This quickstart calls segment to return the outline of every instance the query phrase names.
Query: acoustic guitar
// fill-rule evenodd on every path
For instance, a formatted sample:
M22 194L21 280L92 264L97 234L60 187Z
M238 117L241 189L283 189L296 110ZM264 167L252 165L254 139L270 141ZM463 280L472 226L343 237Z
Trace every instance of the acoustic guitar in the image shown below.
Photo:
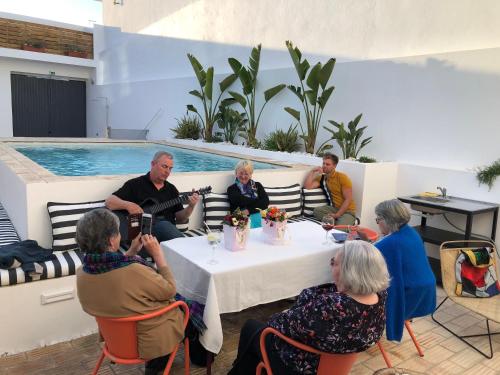
M182 193L176 198L167 201L161 202L153 198L148 198L141 203L139 205L145 213L152 215L153 221L156 214L157 214L180 203L181 204L187 202L190 196L194 193L201 195L211 193L212 189L211 185L199 189L193 192ZM142 214L143 213L127 215L126 211L115 211L120 219L120 231L122 238L126 238L130 241L136 237L141 232Z

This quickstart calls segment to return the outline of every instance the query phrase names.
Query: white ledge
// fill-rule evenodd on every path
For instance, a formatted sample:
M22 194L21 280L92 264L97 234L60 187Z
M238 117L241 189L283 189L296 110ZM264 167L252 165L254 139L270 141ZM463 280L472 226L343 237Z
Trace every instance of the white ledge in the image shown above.
M42 62L46 62L69 65L77 66L90 67L95 68L97 65L97 61L94 59L80 58L54 54L37 52L28 51L9 48L4 48L0 47L0 57L4 57L16 59L28 60Z

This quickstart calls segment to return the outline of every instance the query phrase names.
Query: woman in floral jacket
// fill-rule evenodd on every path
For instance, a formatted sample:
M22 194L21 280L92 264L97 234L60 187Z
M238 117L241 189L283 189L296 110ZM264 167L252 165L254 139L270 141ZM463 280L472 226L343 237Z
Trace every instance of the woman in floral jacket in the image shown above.
M254 374L256 366L261 359L259 345L260 332L267 326L273 327L288 337L324 352L333 353L343 353L362 352L379 341L385 327L385 312L386 290L389 284L389 276L383 256L373 245L362 241L348 241L343 248L337 250L331 261L333 283L312 287L302 291L294 305L288 310L273 315L266 324L253 320L247 321L242 329L237 357L229 374ZM319 363L319 356L303 351L288 344L271 334L266 342L266 346L274 374L315 374Z

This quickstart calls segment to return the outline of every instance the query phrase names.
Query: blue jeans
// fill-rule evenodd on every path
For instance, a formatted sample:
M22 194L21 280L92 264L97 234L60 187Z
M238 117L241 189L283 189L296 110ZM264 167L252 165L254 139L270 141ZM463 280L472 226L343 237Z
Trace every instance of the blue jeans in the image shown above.
M179 231L175 225L170 222L166 220L157 220L153 225L152 229L152 233L158 240L160 242L177 238L184 237L184 235Z

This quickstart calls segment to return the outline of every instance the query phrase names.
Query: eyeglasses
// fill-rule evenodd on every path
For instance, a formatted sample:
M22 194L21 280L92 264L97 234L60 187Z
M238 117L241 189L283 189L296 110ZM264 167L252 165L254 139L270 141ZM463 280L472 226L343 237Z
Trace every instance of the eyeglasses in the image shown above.
M380 217L376 217L375 222L376 220L377 225L378 224L382 221L384 221L384 218Z

